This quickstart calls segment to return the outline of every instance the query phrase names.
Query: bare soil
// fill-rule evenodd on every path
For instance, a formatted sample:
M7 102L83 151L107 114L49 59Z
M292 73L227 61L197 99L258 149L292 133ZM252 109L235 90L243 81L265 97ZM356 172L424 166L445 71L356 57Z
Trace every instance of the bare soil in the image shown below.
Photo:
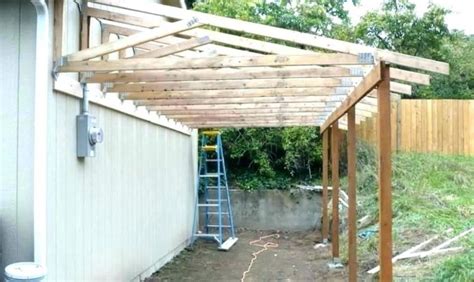
M238 235L239 241L227 252L217 250L217 245L214 241L199 240L191 247L185 250L146 281L241 281L243 272L247 270L253 253L263 248L248 244L252 241L257 240L262 236L276 233L280 234L280 238L265 240L277 243L278 247L269 249L259 254L250 271L246 276L245 281L345 281L347 277L346 269L329 269L327 263L331 261L330 247L312 248L315 244L320 242L321 238L319 231L295 232L257 231L239 230Z

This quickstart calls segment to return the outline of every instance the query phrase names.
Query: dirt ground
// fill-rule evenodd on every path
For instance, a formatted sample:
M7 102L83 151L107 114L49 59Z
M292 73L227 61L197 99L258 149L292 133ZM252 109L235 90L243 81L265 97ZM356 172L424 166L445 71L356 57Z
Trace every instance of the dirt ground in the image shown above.
M280 232L239 230L238 235L239 241L228 252L218 251L216 243L212 241L198 240L193 247L185 250L146 281L240 281L243 273L247 269L252 258L253 253L263 248L249 245L251 241L257 240L262 236L277 233L281 235L278 239L267 239L265 240L277 243L278 247L269 249L259 254L250 271L246 276L245 281L345 281L347 276L346 269L329 269L327 265L331 258L330 247L314 249L312 247L322 239L318 232Z

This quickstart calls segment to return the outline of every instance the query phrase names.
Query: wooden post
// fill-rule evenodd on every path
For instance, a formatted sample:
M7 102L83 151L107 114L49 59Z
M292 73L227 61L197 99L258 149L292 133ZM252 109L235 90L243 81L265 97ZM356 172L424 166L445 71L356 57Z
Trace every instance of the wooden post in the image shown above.
M54 25L53 23L54 31L53 29L54 41L53 54L54 60L58 60L62 55L63 45L64 31L65 31L63 22L65 3L64 5L64 0L58 0L54 1Z
M335 260L339 259L339 135L338 122L337 120L332 124L331 135L331 150L332 172L332 240L331 238L332 246L332 255Z
M355 114L356 116L355 106L350 108L347 114L348 125L347 146L348 178L348 250L349 282L357 281L357 230L356 191L356 131Z
M329 171L328 162L328 152L329 132L329 128L323 132L323 151L322 155L323 159L322 178L322 184L323 188L322 195L322 234L323 242L325 245L328 241L329 226L328 215L328 169Z
M390 113L391 109L390 104L390 68L382 62L382 80L379 84L377 92L378 106L378 135L379 151L378 158L379 168L378 172L379 180L379 247L380 273L380 281L392 281L393 276L392 269L392 202L391 179L391 120Z
M82 12L81 17L81 22L80 43L80 50L83 50L89 48L89 32L90 18L87 13L88 6L87 5L88 0L84 0L82 5L81 12Z

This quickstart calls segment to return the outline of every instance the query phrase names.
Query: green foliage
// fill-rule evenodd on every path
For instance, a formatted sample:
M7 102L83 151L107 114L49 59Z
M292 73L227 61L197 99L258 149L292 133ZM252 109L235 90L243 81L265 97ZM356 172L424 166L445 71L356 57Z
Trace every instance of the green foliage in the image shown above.
M435 277L434 281L444 282L471 281L474 279L474 251L470 250L468 253L451 258L446 260L437 267L435 273Z
M319 129L314 127L294 127L292 128L285 128L282 132L282 144L285 154L284 161L285 159L285 169L293 176L301 171L307 170L309 178L312 178L312 167L321 167L322 151L321 137L319 133Z

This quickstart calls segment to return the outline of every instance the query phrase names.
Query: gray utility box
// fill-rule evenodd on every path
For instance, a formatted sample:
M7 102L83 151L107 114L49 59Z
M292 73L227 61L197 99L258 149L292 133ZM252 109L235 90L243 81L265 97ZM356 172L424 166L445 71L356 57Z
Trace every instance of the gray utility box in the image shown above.
M95 151L97 143L102 143L103 139L103 132L101 128L97 127L97 122L95 117L87 113L78 115L76 118L77 126L77 157L95 157Z

